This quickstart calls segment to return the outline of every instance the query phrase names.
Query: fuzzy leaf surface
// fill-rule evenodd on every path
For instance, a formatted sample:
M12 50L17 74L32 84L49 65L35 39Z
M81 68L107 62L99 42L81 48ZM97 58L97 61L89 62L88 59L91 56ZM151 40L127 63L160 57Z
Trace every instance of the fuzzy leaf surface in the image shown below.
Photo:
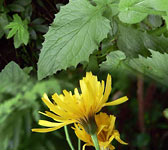
M49 30L45 36L45 40L43 44L43 47L41 51L39 60L38 65L38 78L39 80L49 75L51 75L58 71L58 70L65 69L71 66L75 66L79 63L83 61L88 61L90 55L94 50L98 48L99 43L106 37L110 29L109 20L102 16L102 14L106 6L106 1L100 5L94 6L90 4L87 0L72 0L65 6L61 7L60 11L57 15L49 29Z

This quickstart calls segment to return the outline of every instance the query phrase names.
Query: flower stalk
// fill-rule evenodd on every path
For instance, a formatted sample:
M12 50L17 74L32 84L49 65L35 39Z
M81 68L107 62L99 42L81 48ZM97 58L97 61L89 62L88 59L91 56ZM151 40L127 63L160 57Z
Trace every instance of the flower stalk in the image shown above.
M81 141L78 137L78 150L81 150Z
M96 150L100 150L100 149L99 145L98 140L96 132L95 134L92 134L91 137L94 144Z
M67 126L64 126L65 136L66 134L66 139L71 149L71 150L75 150L70 139Z

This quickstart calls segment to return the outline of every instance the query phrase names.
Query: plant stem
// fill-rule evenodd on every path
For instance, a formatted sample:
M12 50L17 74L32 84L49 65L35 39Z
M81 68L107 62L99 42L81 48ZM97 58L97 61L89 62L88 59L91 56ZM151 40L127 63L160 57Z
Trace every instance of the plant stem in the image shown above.
M96 133L94 134L92 134L91 137L94 144L96 150L100 150L100 149L97 136Z
M133 6L135 7L130 7L129 10L135 11L143 13L151 14L152 15L156 15L165 16L168 14L164 11L160 11L148 8L137 6Z
M66 134L66 139L71 149L71 150L75 150L71 142L69 135L67 126L64 126L65 136Z
M78 139L78 150L82 149L81 148L81 142L79 138Z
M143 89L144 91L144 84L142 75L138 75L137 80L137 92L138 106L139 110L138 108L138 113L139 125L141 133L144 133L145 131L144 116L144 100L143 98L144 94Z

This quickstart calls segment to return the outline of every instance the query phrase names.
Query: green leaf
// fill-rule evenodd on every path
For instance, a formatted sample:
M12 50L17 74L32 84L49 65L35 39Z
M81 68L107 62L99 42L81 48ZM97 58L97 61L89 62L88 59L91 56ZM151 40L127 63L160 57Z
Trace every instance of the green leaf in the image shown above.
M42 33L46 33L48 30L48 26L44 25L34 25L33 28L37 31L41 32Z
M119 14L119 18L122 22L126 23L133 24L137 23L143 20L148 14L146 13L140 12L135 10L131 10L130 8L136 6L136 7L139 6L137 7L141 6L141 2L144 0L120 0L119 7L120 12Z
M19 105L20 104L19 99L21 98L21 94L17 94L16 96L10 99L9 99L2 103L1 101L0 110L1 110L0 113L0 123L2 124L7 118L16 107L16 105Z
M168 83L168 65L167 67L168 61L168 54L165 53L163 54L156 51L150 50L151 54L152 54L151 57L147 57L147 58L140 56L138 57L140 58L131 59L129 63L128 63L131 67L144 74L160 82L161 83L165 84L167 87Z
M24 18L28 19L30 22L32 14L33 13L33 9L32 5L27 5L29 6L26 6L24 14Z
M8 39L14 36L16 33L18 29L17 28L17 23L16 26L13 27L8 34L7 39Z
M157 36L148 34L147 32L143 32L134 28L133 28L129 26L121 26L120 24L119 29L120 33L119 34L117 42L118 48L124 52L128 57L136 57L140 54L146 57L150 55L148 49L150 49L164 53L164 52L168 53L168 38L164 37L163 35L161 36Z
M124 69L123 66L124 68L123 64L126 59L126 58L125 54L121 51L118 50L116 51L111 52L109 55L107 55L106 61L101 64L100 67L101 71L108 71L112 72L121 71Z
M8 29L5 29L5 27L8 23L8 19L6 14L5 13L1 13L0 16L0 38L5 34L9 33L8 32Z
M86 69L86 71L92 71L94 73L98 72L99 69L97 57L95 55L91 55L89 59L89 63Z
M29 74L33 69L33 67L24 67L23 70L26 74Z
M101 5L108 4L112 3L113 0L93 0L97 5Z
M112 75L113 79L115 82L113 85L113 91L118 90L122 91L126 91L128 88L130 84L130 80L127 79L129 78L133 79L134 77L132 71L128 65L127 67L127 61L128 61L125 55L122 51L116 50L118 51L113 51L107 55L106 60L106 61L101 64L100 65L100 72L102 75L108 73L110 73ZM105 72L107 73L104 73Z
M58 81L55 79L50 79L46 81L39 82L34 86L32 92L30 93L35 93L40 95L41 96L45 93L52 94L56 92L56 93L60 93L61 91L60 85Z
M14 3L15 4L22 5L20 6L25 6L31 4L32 0L15 0Z
M9 5L8 6L8 7L11 11L16 12L23 12L25 10L23 6L16 4L11 4Z
M21 86L25 86L24 85L28 80L29 76L25 73L24 72L16 63L12 61L13 62L11 62L7 65L5 67L0 73L0 92L4 92L9 93L16 94L17 91L23 87Z
M163 16L164 21L165 19L167 29L168 31L168 10L167 12L167 16Z
M168 37L167 39L164 35L158 36L156 36L145 33L144 32L141 38L143 39L144 45L147 49L150 49L161 52L162 53L166 52L167 54L168 52ZM141 36L140 33L139 36Z
M124 52L127 56L132 57L138 56L138 54L146 54L148 50L145 48L143 40L143 32L141 32L131 27L123 26L120 25L119 28L120 33L117 41L118 48L123 51L124 51Z
M14 37L14 46L15 48L19 48L21 46L22 42L21 39L20 41L17 33Z
M64 69L71 66L75 66L79 63L83 61L88 61L90 55L94 50L98 48L100 42L106 37L110 29L109 20L103 17L102 14L106 8L106 4L94 6L90 4L87 0L72 0L65 6L61 7L61 11L57 14L53 23L50 27L48 32L45 36L45 42L43 43L43 47L41 51L40 56L38 63L38 78L39 80L49 75L53 74L59 70Z
M37 35L34 29L32 28L29 29L30 33L30 38L34 40L37 40Z
M129 75L137 73L134 71L137 71L159 82L166 85L167 87L168 83L168 76L167 78L168 72L168 66L167 68L168 60L168 54L164 53L164 54L161 53L156 51L150 50L151 54L151 57L148 57L146 58L139 55L139 58L129 59L127 58L126 60L126 57L123 52L119 51L116 51L112 52L108 55L107 56L107 60L100 65L100 70L103 71L107 71L113 74L116 72L117 73L122 73L122 76L125 72L128 76Z
M166 0L146 0L145 3L147 5L157 10L163 11L167 11L168 9L168 1Z
M29 40L28 24L27 20L22 21L21 17L19 16L17 15L19 14L15 14L14 16L13 14L13 22L9 23L6 27L8 29L12 29L9 32L8 37L7 35L7 39L8 39L14 36L14 44L15 48L18 48L23 42L26 46Z
M34 25L39 25L44 23L46 21L42 18L37 18L35 19L30 23Z
M148 19L150 24L154 27L156 28L161 26L162 24L162 17L157 15L149 15Z

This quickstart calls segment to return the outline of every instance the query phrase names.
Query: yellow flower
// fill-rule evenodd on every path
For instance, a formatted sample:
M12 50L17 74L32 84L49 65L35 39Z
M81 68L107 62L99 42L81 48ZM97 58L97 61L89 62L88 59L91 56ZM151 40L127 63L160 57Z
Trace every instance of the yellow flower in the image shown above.
M102 107L107 106L117 105L122 103L128 100L126 96L111 102L106 102L111 92L111 77L109 74L107 77L106 86L105 88L104 81L101 82L97 80L97 76L93 76L91 72L87 72L85 77L81 80L80 81L81 94L79 93L77 88L74 89L74 94L65 90L63 90L63 94L59 95L56 93L52 96L53 102L50 101L46 94L44 94L43 99L42 97L43 102L47 105L51 112L46 111L45 113L39 112L42 114L51 118L57 122L51 122L44 120L39 120L39 124L46 127L50 128L46 128L32 129L32 131L39 132L48 132L56 130L66 125L73 123L79 123L84 126L88 133L95 133L97 126L93 127L95 123L94 117L96 113L100 111Z
M97 135L99 143L100 149L103 150L107 149L108 150L112 150L116 148L111 144L111 143L113 139L116 139L119 143L127 145L127 143L126 143L120 139L120 135L118 131L118 130L115 129L115 123L116 117L112 115L109 116L105 113L101 113L97 115L96 114L95 119L98 128L97 133ZM87 143L83 146L83 150L85 150L85 146L94 146L93 142L92 141L91 135L88 134L83 127L79 124L75 124L75 128L72 129L74 129L76 134L78 138Z

